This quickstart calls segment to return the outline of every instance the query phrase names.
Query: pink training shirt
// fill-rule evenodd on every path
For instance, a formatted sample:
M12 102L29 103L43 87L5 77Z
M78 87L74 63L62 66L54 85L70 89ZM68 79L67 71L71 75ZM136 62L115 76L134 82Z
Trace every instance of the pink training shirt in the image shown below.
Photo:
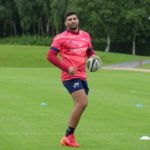
M87 55L89 58L89 54L91 55L95 54L92 48L91 39L88 33L84 31L80 30L78 31L80 32L76 33L66 30L60 34L56 35L51 45L51 50L53 50L59 52L61 57L61 63L62 65L67 67L67 68L71 66L76 67L77 69L76 73L74 75L70 75L65 71L62 70L61 78L63 80L61 81L68 80L76 78L79 78L83 80L86 80L86 59ZM93 51L92 53L89 51Z

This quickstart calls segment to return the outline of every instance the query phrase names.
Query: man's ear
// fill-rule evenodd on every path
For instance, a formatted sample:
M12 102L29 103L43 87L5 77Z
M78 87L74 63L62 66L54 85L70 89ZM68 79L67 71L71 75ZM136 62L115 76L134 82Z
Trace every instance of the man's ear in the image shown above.
M67 28L67 24L65 20L65 25Z

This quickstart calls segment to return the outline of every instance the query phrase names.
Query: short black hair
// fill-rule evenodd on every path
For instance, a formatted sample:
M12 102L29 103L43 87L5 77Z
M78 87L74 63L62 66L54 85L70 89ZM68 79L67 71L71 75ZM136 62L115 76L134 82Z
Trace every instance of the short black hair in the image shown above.
M68 16L75 15L77 16L77 13L72 11L67 12L64 16L65 21L66 20Z

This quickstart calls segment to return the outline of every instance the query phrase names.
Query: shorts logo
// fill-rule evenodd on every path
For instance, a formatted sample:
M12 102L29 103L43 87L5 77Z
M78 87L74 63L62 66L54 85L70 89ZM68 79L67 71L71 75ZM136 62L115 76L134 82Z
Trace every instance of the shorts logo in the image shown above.
M79 82L75 82L73 86L75 88L79 87Z

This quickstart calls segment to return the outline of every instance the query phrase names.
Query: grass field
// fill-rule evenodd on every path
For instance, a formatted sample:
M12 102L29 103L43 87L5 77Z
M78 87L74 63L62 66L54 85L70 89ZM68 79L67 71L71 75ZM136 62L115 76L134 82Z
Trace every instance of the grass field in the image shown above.
M43 46L31 46L13 45L0 45L0 67L24 67L22 68L29 67L29 68L34 67L43 68L51 66L48 62L47 64L46 56L47 58L47 52L49 48L47 45L47 47ZM107 53L100 51L95 52L100 56L103 62L103 65L125 62L132 61L138 61L146 59L150 59L150 57L142 56L135 56L122 54L112 53L107 54Z
M150 64L144 64L146 65L142 65L140 68L146 69L150 69Z
M0 45L0 150L54 150L69 149L59 145L60 138L63 136L67 126L67 122L72 104L71 98L60 82L60 73L58 69L52 68L45 59L47 50L47 47L18 46L6 46ZM150 118L150 95L149 91L150 87L150 73L126 71L116 71L102 70L95 73L88 73L90 91L89 96L89 104L87 109L83 115L76 132L77 141L81 144L80 150L150 150L150 141L141 141L140 138L145 135L150 136ZM103 62L108 63L107 58L111 58L117 62L118 54L112 54L98 53L107 59ZM134 60L139 58L129 56L129 60ZM124 59L127 59L126 54Z

